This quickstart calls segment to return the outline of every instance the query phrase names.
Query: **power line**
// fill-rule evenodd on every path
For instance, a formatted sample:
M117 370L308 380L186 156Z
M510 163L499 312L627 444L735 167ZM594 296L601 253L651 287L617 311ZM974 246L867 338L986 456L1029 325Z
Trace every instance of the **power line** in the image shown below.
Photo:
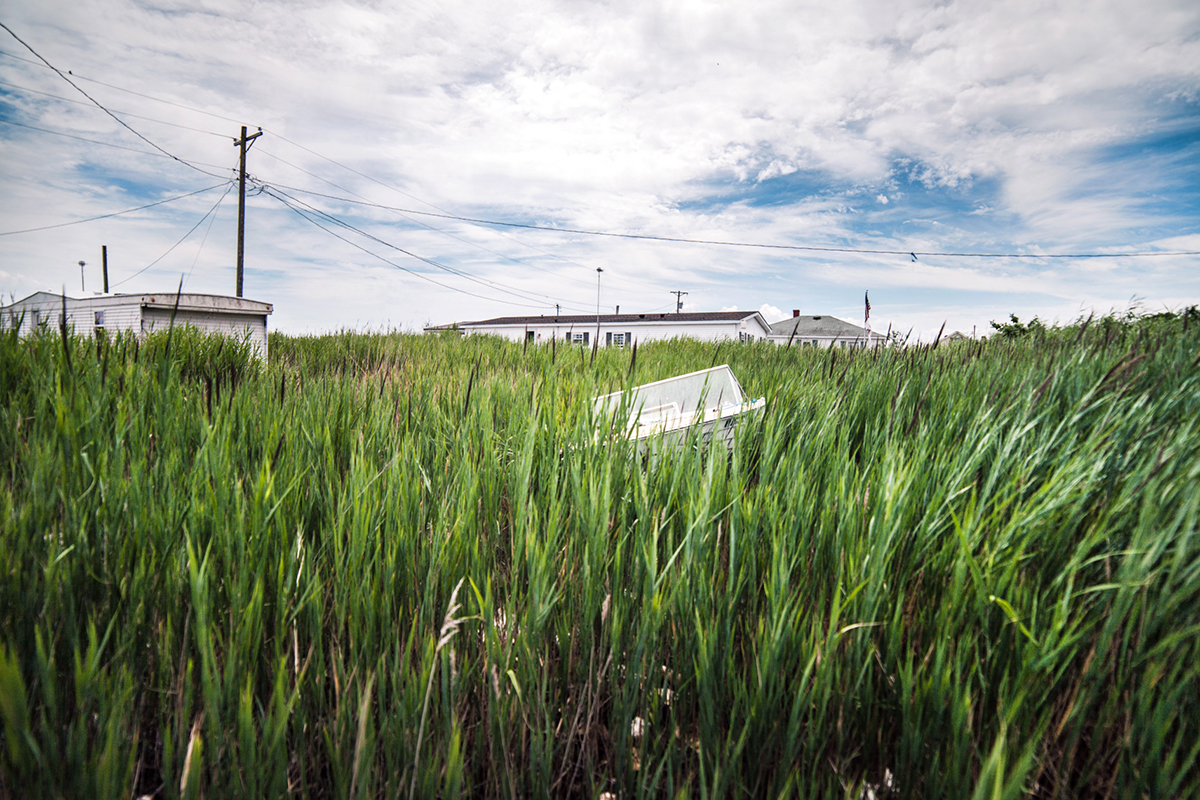
M12 31L9 27L0 21L0 26L54 72L122 126L155 149L174 160L192 169L215 177L219 177L171 153L158 145L137 131L92 97L84 90L72 81L60 70L52 64Z
M198 261L200 255L210 233L216 218L216 214L214 213L209 216L209 223L198 247L191 266L184 281L185 284L190 278ZM231 188L231 185L222 196L222 201Z
M272 131L264 129L273 136L281 140L330 163L375 183L382 187L424 204L441 212L448 218L471 222L469 219L455 217L448 211L428 201L418 197L367 174L346 165ZM505 235L499 232L494 232L523 246L547 256L578 267L588 269L583 265L537 247L526 242ZM658 290L660 287L617 279L622 282L637 286ZM335 186L338 185L319 177L318 179ZM380 206L401 213L404 210ZM583 283L587 283L590 287L590 281L577 281ZM410 212L414 213L428 213L426 212ZM295 187L282 187L291 189ZM349 191L339 186L344 191Z
M101 104L89 95L83 90L75 84L60 71L38 53L30 46L18 37L12 30L0 23L0 27L3 27L7 31L19 42L32 52L42 63L40 66L44 65L52 70L75 88L89 100L98 108L103 111L132 132L141 138L157 150L159 150L164 155L185 164L189 163L171 154L159 147L118 118L113 111L110 110ZM382 240L372 236L349 225L328 215L325 215L332 221L336 222L367 237L375 240L398 251L427 262L432 265L437 266L453 274L456 274L469 280L471 280L482 285L487 285L509 294L520 297L526 297L530 294L525 292L516 293L507 289L500 284L499 284L474 277L467 273L451 268L428 259L425 259L402 249ZM374 181L377 183L407 196L420 202L425 202L394 187L391 187L365 174L341 164L305 147L282 136L278 136L285 141L311 153L351 171L361 176ZM49 133L61 135L92 143L116 147L120 149L124 149L144 154L151 154L144 151L139 151L135 149L93 140L88 139L84 137L81 137L70 134L66 134L58 132L27 125L20 123L11 123L24 127ZM412 220L415 224L418 224L431 230L445 234L464 242L464 243L471 244L491 253L497 257L508 258L508 257L490 250L479 245L467 241L448 233L416 221ZM163 100L148 95L144 95L130 90L124 90L118 87L98 81L92 81L94 82L124 91L129 91L133 94L137 94L141 96L161 102L169 103L173 105L180 105ZM16 56L11 56L11 54L3 53L4 55L8 55L22 61L26 61L27 63L36 64L36 62L29 61L28 59L23 59ZM314 177L318 177L294 165L288 164ZM332 185L345 191L349 191L344 188L331 183ZM198 109L192 109L185 106L180 106L189 110L198 111ZM404 214L403 211L392 209L396 213ZM56 99L67 100L67 102L73 102L64 98L58 98ZM542 295L542 297L546 297L549 299L554 299L547 296ZM49 95L47 96L56 97L54 95L50 95L47 93L42 93ZM278 159L284 163L288 163L282 159ZM315 213L323 213L313 209ZM220 168L213 165L209 165L215 168ZM517 263L515 259L510 259ZM438 207L428 204L435 208ZM19 89L24 87L15 87ZM129 115L133 117L138 115ZM179 126L183 128L188 126ZM271 157L278 158L275 155ZM85 79L89 81L93 79ZM216 117L220 115L212 115ZM192 164L187 164L194 167Z
M225 191L211 209L182 237L166 251L156 259L146 266L119 282L112 284L113 288L131 280L154 266L167 256L193 233L210 215L214 214L229 192L232 188L232 182L230 182Z
M383 187L391 190L441 211L447 211L438 206L406 192L369 175L346 165L296 142L274 131L264 130L268 133L283 141L357 175L378 184ZM240 123L240 120L235 119L186 105L132 90L102 81L80 75L76 75L72 73L72 77L150 100L231 122ZM547 251L525 242L506 236L505 237L523 246L564 263L579 267L586 268L585 266L554 253ZM497 256L531 268L553 274L553 272L541 268L496 252L475 243L460 239L466 243L484 250ZM266 154L296 169L344 191L351 191L346 188L320 177L281 158L270 153ZM0 50L0 55L7 56L26 63L41 67L46 67L50 65L23 58ZM645 288L658 289L659 287L629 281L618 277L619 282ZM220 136L224 135L217 133L190 128L186 126L177 126L188 129ZM584 281L567 276L556 276L565 277L569 280L590 285L590 282ZM280 188L285 188L297 191L306 191L298 188L280 185ZM456 238L453 234L430 227L431 229ZM401 209L388 208L397 213L404 213ZM150 121L163 122L146 117L139 117ZM67 100L66 98L57 98L71 102L80 102ZM132 114L126 116L138 116ZM334 196L325 195L329 198ZM53 97L54 95L47 95Z
M347 198L291 187L286 188L347 203L364 205L401 213L414 214L484 225L580 235L675 243L812 252L845 253L850 254L916 256L951 258L1082 259L1123 258L1200 255L1200 251L1141 251L1118 253L1075 253L1053 254L1017 253L981 253L796 245L673 237L545 226L469 217L450 213L436 205L326 156L273 131L266 131L279 139L375 183L436 209L439 213L402 208ZM40 60L42 64L4 51L0 54L27 63L50 68L104 112L167 157L207 174L213 175L168 152L140 134L80 88L1 22L1 26ZM72 76L106 87L231 122L241 121L83 76ZM555 258L561 257L522 242L526 246Z
M96 79L72 73L71 74L74 78L154 101L237 124L241 124L241 120L228 117L168 100L107 83ZM45 64L25 58L0 50L0 54L29 64L45 68Z
M1150 251L1123 253L1029 254L1025 253L979 253L852 248L729 241L660 236L645 234L630 234L580 229L554 227L477 218L394 207L381 204L330 195L309 190L295 189L304 193L345 202L401 212L474 223L571 234L677 243L803 251L938 257L979 258L1078 259L1200 255L1200 251Z
M222 138L229 138L228 134L205 130L167 121L144 116L125 111L115 111L111 112L121 116L134 118L191 131L203 133ZM3 81L0 81L0 85L12 87L21 91L44 96L64 102L91 108L96 108L90 103L81 101Z
M525 300L535 300L539 298L554 301L560 298L528 292L475 276L463 271L415 254L360 229L336 217L279 191L280 198L268 187L263 188L269 194L284 203L283 198L303 206L310 211L333 223L389 248L410 256L456 276L461 277L488 288L492 288ZM544 308L549 306L541 305L532 307ZM295 209L290 203L285 202L286 205ZM565 306L569 304L559 303Z
M332 236L393 267L402 270L445 289L481 299L495 302L496 298L477 294L463 289L442 283L424 274L396 263L340 235L321 224L307 215L303 210L292 205L269 189L266 189L266 193L280 202L303 219ZM547 306L537 306L509 301L500 301L505 304L531 308L547 308ZM429 263L430 260L404 250L400 248L393 248L403 253L419 260Z
M53 130L5 119L0 119L1 123L77 140L89 143L123 150L139 154L157 157L171 157L157 152L143 150L93 139L59 131ZM198 161L193 163L218 169L222 166ZM201 169L200 171L212 177L222 177Z
M50 225L14 231L0 232L0 236L13 235L47 230L109 218L126 214L169 203L207 192L226 184L217 184L212 186L185 194L158 201L141 206L107 214Z
M552 271L498 252L450 232L427 224L414 219L397 210L391 211L409 222L481 250L497 257L525 267L537 270L554 276L590 286L590 282L574 278L570 276L562 276ZM286 160L268 151L260 149L261 153L305 174L350 194L365 200L363 196L347 188L328 180ZM270 183L277 189L289 189L302 192L306 190L275 183ZM582 266L572 262L566 261L577 266ZM556 258L553 254L545 253Z

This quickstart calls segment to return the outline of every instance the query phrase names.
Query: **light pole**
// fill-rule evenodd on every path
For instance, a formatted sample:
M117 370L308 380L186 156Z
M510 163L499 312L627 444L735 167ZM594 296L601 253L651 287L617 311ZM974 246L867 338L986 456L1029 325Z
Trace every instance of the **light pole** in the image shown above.
M84 273L84 268L86 264L84 260L77 261L81 271L81 292L84 293L86 292L85 286Z
M598 348L600 333L600 276L603 271L602 268L596 267L597 277L597 292L596 317L597 325L595 346Z

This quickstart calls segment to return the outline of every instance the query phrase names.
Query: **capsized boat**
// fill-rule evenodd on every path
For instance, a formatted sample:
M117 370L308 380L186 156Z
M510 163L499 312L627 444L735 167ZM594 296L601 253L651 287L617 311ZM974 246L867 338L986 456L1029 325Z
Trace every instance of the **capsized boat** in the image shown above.
M617 392L595 398L595 410L598 415L612 416L627 415L626 434L644 451L653 445L657 448L682 444L689 431L698 426L702 444L717 441L729 449L737 424L761 413L766 404L765 398L747 399L728 364L634 387L626 392Z

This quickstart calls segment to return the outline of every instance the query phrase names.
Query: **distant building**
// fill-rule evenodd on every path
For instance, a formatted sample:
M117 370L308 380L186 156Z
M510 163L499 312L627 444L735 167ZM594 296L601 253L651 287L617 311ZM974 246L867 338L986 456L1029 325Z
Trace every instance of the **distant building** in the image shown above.
M90 335L99 328L110 332L133 331L140 335L168 328L176 303L176 293L160 294L99 294L82 298L65 297L67 324L76 334ZM237 338L248 334L260 357L265 358L267 351L267 317L274 310L271 304L229 296L181 293L178 297L175 326L191 326L207 333L221 333ZM8 306L0 307L0 328L7 330L19 325L21 334L25 335L44 325L56 330L60 323L64 302L63 295L49 292L38 292Z
M793 310L793 317L771 324L769 338L777 344L797 346L812 346L824 348L837 347L843 348L876 346L884 343L886 336L873 331L869 335L864 328L828 315L801 316L798 310Z
M771 333L771 328L758 311L654 313L634 314L566 315L502 317L485 320L425 327L425 333L437 333L455 330L465 334L482 334L499 336L513 341L548 344L552 340L589 346L598 338L599 345L622 347L637 342L684 337L710 341L729 340L752 342L768 338Z

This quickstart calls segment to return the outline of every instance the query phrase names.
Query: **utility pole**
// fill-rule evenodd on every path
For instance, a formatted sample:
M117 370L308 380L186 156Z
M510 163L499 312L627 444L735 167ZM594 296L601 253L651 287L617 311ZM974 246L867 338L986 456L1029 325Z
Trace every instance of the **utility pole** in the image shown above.
M109 291L108 276L107 247L106 245L102 245L102 265L103 287L103 291L106 295Z
M677 304L676 313L682 312L682 296L689 294L685 291L671 291L672 294L676 295L677 299Z
M243 297L244 243L245 193L246 169L246 153L253 140L262 135L261 129L254 134L248 137L246 126L242 126L240 138L233 143L240 148L239 175L239 199L236 279L236 297Z

